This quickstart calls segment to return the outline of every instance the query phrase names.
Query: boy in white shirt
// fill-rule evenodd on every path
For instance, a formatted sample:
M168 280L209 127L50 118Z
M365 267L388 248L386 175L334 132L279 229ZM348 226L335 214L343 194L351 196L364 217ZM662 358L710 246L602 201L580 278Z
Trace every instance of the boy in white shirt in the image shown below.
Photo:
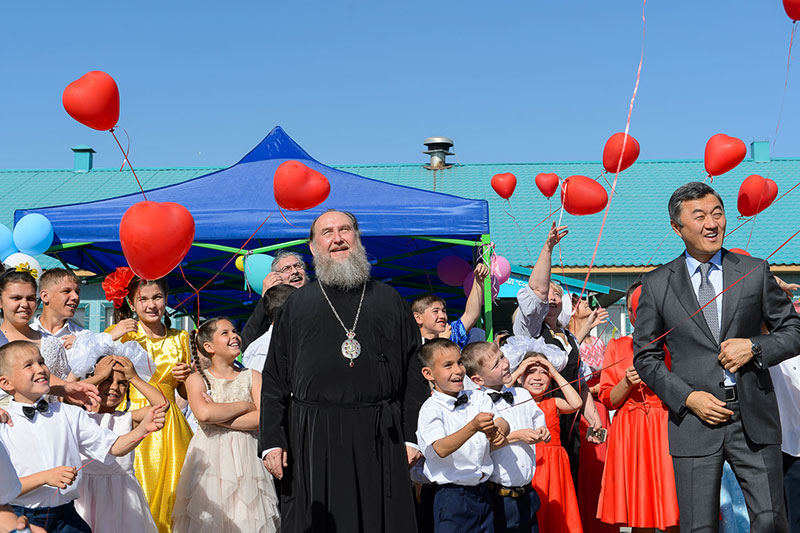
M8 409L13 424L0 424L0 437L20 478L22 492L9 502L15 514L27 516L31 524L45 527L50 532L90 532L89 527L74 510L73 500L79 496L78 486L80 475L76 466L81 464L81 453L103 463L109 455L122 456L131 452L146 435L164 427L166 405L154 407L137 428L122 436L101 427L78 407L56 402L49 404L42 397L50 392L50 374L36 344L25 341L14 341L0 347L0 387L13 397Z
M422 375L435 386L432 395L422 406L419 413L417 434L418 444L425 459L423 470L425 477L437 486L433 504L434 528L438 533L493 532L494 528L491 503L486 483L493 470L490 451L507 444L508 424L496 414L493 402L483 391L463 389L465 373L458 345L448 339L438 338L426 342L421 348L419 354L422 364Z
M509 445L491 452L494 468L488 483L493 509L496 532L538 532L536 513L541 503L531 484L535 470L536 462L534 444L550 441L550 434L546 426L544 414L533 400L529 392L523 388L511 387L512 379L508 361L497 345L487 342L476 342L466 346L462 353L462 358L467 374L473 382L487 392L498 412L509 424L510 432L507 437Z

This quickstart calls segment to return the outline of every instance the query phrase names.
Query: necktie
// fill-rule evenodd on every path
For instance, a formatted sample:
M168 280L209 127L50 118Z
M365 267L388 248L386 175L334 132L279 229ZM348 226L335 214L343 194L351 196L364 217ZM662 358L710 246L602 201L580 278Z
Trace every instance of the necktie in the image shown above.
M459 407L459 406L467 403L468 401L468 395L464 394L462 394L458 396L458 397L455 401L454 405L454 409Z
M496 403L501 399L505 400L508 404L513 405L513 401L514 399L513 394L509 391L505 391L501 393L495 392L488 393L493 402Z
M23 413L29 420L33 420L36 412L44 413L48 411L49 405L44 399L40 399L37 403L32 406L22 406Z
M700 263L701 281L698 292L698 300L703 310L703 314L715 340L719 343L719 323L718 310L716 301L711 302L716 295L715 290L708 277L709 270L712 265L709 263Z

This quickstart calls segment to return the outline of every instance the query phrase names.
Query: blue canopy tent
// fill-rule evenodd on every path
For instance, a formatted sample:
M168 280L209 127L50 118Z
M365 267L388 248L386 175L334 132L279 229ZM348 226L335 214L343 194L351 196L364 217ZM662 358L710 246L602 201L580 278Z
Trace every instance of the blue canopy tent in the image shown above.
M183 276L177 269L170 274L170 303L181 314L195 315L197 302L187 281L197 287L208 281L236 253L268 253L283 248L293 248L308 257L307 239L310 222L326 209L333 208L350 211L358 218L364 244L373 266L373 275L397 288L407 298L430 291L441 293L456 307L464 301L461 288L444 287L434 274L438 261L448 255L458 255L472 262L481 252L481 246L489 243L489 215L487 202L389 184L331 168L315 160L278 126L253 149L232 167L181 183L147 191L147 200L180 203L192 213L196 226L193 246L181 265ZM47 217L53 225L56 241L47 253L64 262L97 274L87 281L94 284L117 267L125 264L119 241L119 224L124 213L132 205L142 200L140 193L93 202L15 211L15 222L28 213L39 213ZM288 223L279 211L273 195L273 176L277 167L286 160L297 160L326 176L331 186L330 196L321 205L306 211L283 211ZM203 316L226 314L233 317L247 317L259 295L245 291L242 275L231 261L211 284L201 292L201 312ZM255 231L255 235L244 250L238 250ZM491 317L487 316L487 333L491 334Z

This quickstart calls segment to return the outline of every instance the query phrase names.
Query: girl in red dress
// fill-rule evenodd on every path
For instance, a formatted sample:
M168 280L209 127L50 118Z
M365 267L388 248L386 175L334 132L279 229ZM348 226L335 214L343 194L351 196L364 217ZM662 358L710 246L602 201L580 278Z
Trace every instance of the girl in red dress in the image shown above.
M582 401L579 394L560 374L543 354L536 352L528 352L519 366L522 370L521 385L530 392L537 404L544 413L547 427L551 434L551 439L548 443L540 442L535 445L536 459L536 467L532 484L540 498L541 504L537 514L537 520L541 531L549 533L582 533L583 531L568 455L561 444L559 414L574 413L582 407ZM554 397L544 397L553 380L561 390L565 399Z
M679 522L678 506L672 461L669 452L667 431L668 411L656 395L642 382L633 366L633 337L627 336L608 342L600 383L599 399L607 408L617 410L611 425L608 450L597 513L597 517L605 523L632 527L634 532L651 531L655 529L677 531ZM635 320L636 306L641 289L636 283L628 290L627 303L632 325ZM670 366L669 357L667 353L667 366Z

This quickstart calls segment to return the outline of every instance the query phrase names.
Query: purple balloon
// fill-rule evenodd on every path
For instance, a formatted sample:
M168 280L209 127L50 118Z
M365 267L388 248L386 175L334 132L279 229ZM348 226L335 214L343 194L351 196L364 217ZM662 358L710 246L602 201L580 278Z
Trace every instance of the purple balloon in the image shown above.
M474 272L469 272L465 277L463 281L463 288L465 296L468 298L474 282ZM499 292L499 284L496 279L497 278L492 278L492 299L496 298Z
M466 275L472 271L471 265L463 259L456 256L447 256L440 260L437 266L437 275L446 285L453 286L461 286Z

